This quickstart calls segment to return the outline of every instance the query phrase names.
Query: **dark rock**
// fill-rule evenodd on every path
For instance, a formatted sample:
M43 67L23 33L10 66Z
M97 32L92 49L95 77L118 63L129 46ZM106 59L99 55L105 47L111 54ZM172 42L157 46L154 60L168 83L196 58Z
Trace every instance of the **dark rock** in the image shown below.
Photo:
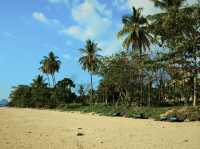
M77 136L84 136L84 134L79 132L78 134L77 132Z

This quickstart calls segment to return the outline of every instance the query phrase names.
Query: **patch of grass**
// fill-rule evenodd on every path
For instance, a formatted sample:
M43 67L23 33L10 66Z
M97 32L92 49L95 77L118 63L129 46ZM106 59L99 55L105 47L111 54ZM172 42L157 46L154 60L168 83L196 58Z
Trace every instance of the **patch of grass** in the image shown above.
M160 115L169 111L174 111L168 114L173 115L182 120L188 119L190 121L195 121L200 120L200 107L192 108L194 107L143 107L127 106L119 105L119 106L100 104L87 105L77 104L68 104L58 108L59 110L66 111L77 111L86 113L90 113L92 112L96 113L100 115L109 116L122 116L132 118L136 118L142 115L143 118L151 118L155 120L160 120Z
M160 113L161 114L165 112L171 108L167 107L130 107L119 105L121 106L114 106L102 104L87 105L75 104L69 104L59 108L60 110L65 111L78 111L86 113L94 112L100 115L111 116L115 116L116 112L117 114L117 116L134 117L135 115L142 114L146 116L147 117L153 118L155 119L160 117Z

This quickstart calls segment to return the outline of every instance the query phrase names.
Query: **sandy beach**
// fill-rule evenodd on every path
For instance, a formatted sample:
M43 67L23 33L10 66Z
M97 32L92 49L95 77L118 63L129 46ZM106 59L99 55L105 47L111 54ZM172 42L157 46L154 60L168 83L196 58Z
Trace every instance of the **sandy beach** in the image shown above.
M177 123L159 122L151 120L137 120L128 118L110 117L101 116L89 114L83 114L76 112L75 113L69 112L64 112L45 110L24 109L6 108L0 108L0 148L3 149L200 149L200 122Z

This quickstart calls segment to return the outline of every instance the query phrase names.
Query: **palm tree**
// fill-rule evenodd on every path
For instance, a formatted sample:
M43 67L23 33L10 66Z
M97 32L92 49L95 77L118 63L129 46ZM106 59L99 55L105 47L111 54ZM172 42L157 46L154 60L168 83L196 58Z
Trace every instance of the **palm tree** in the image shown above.
M43 76L39 75L35 78L34 78L32 83L31 84L32 87L35 88L45 88L47 84L46 84L44 79Z
M125 38L123 42L123 47L126 49L132 48L132 52L134 50L139 50L140 62L142 59L143 52L150 48L151 39L152 39L151 35L148 32L148 22L146 18L141 14L142 10L142 8L137 9L134 7L131 9L133 10L132 15L128 16L123 16L122 20L123 26L122 30L118 32L118 38L122 37L126 37ZM141 75L143 72L143 68L141 68L142 71L140 75L139 74L139 79L141 82L141 102L143 102L143 80L141 76Z
M50 85L50 80L48 70L48 57L44 56L43 60L40 62L41 66L39 69L41 72L47 75L48 83L49 87Z
M49 76L48 76L49 74L52 78L53 87L55 84L55 73L59 71L61 63L61 60L60 62L59 57L55 56L53 52L50 52L48 56L44 56L42 61L39 63L43 66L40 67L40 69L43 73L47 74L48 78L49 81ZM50 86L50 83L49 84Z
M125 37L124 41L123 42L123 46L125 49L129 49L130 46L132 49L133 50L139 49L140 51L140 57L142 56L143 52L144 51L150 47L150 39L152 39L151 35L147 32L147 28L148 22L146 18L141 14L142 10L142 8L136 9L134 6L132 9L133 11L131 16L123 16L122 20L123 26L122 30L118 32L118 37Z
M79 62L82 66L83 70L87 70L90 74L90 78L91 92L91 99L92 101L93 91L93 75L97 69L98 68L98 64L100 55L99 55L96 53L102 49L98 48L98 44L93 41L92 41L89 39L86 41L85 48L82 48L78 50L80 51L82 56L79 58Z

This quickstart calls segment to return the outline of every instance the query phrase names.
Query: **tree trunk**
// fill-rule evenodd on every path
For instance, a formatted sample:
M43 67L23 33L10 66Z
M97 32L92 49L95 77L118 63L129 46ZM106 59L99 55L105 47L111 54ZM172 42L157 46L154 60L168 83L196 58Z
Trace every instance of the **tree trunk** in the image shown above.
M50 81L49 75L47 74L48 86L50 87L51 86Z
M93 77L91 72L90 75L90 79L91 83L90 81L91 85L91 89L90 102L91 102L90 105L92 103L93 99Z
M139 75L139 79L140 83L139 82L140 86L140 103L142 107L143 103L143 75L142 77L143 73L143 64L141 67L142 59L142 49L139 49L140 51L139 50L140 54L139 52L140 63L141 69L142 69Z
M54 74L52 74L52 78L53 88L55 85L55 78Z
M193 91L194 89L193 94L194 92L193 99L193 107L197 106L196 105L197 93L197 78L195 73L194 80L194 86Z
M143 107L143 77L141 77L141 104Z
M194 83L193 81L194 86L193 89L194 89L193 93L194 91L193 100L193 107L197 106L196 105L197 95L197 59L196 52L195 50L195 55L194 60L195 64L194 77Z
M149 81L148 94L148 105L150 108L151 104L151 80Z
M107 94L107 90L104 94L105 94L104 98L105 96L105 103L107 106L108 102L108 98L107 100L108 97Z

